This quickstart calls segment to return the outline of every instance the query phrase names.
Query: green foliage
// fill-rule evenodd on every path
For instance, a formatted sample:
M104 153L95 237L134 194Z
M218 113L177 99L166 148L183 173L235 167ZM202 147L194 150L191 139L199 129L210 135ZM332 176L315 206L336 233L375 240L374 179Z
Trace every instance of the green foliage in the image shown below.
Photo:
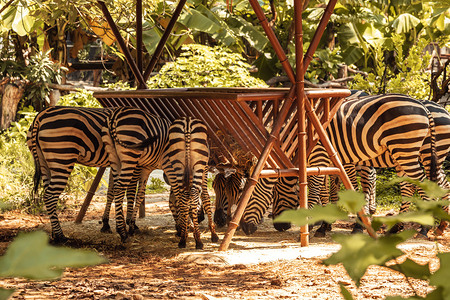
M61 97L60 98L57 104L57 105L64 106L70 106L93 107L101 107L101 106L97 99L93 96L93 92L81 89L80 88L77 92L71 93L68 94Z
M149 79L148 84L148 88L166 88L189 87L266 87L265 83L261 80L251 76L249 70L251 66L245 62L241 55L231 52L225 48L217 47L211 47L195 44L183 46L181 55L173 62L166 63L157 75Z
M329 265L342 263L342 264L351 278L355 281L356 285L359 286L360 280L365 273L368 267L372 265L383 265L388 261L395 257L403 255L403 252L396 248L398 244L405 241L413 236L416 233L413 231L404 231L399 234L384 236L374 239L366 234L357 234L349 235L337 234L333 235L333 240L342 245L340 250L324 261L324 265Z
M57 279L61 277L65 268L70 267L77 268L105 263L108 261L105 258L100 256L95 252L88 250L77 250L64 247L56 247L48 245L48 235L43 232L38 231L26 234L20 233L9 246L5 254L0 259L0 277L20 277L37 280L48 280ZM13 291L9 290L0 289L0 299L6 299L11 295Z
M373 237L363 234L355 234L351 235L335 234L332 238L343 247L323 262L325 265L342 264L351 278L358 286L368 267L372 265L386 266L387 261L398 262L398 258L404 254L397 246L411 237L417 232L413 231L404 231L400 233L384 236ZM312 209L313 213L309 213L304 209L283 212L274 222L291 222L299 225L312 224L319 220L348 219L347 213L344 209L352 211L361 209L361 200L364 196L357 196L352 190L340 194L338 204L331 209L324 207L316 207ZM408 277L425 280L429 280L430 285L437 287L425 299L450 299L450 285L448 281L448 268L442 267L447 265L446 261L450 261L450 254L438 254L441 268L431 275L428 265L420 265L410 260L401 263L389 264L388 268L399 272ZM423 201L419 199L412 199L418 210L417 212L407 213L389 217L374 217L372 224L373 229L377 228L383 223L390 225L399 222L412 221L427 225L434 225L434 219L449 220L450 216L443 211L442 207L449 204L449 201ZM437 199L449 192L436 187L435 183L427 181L419 184L431 199ZM341 291L345 299L354 299L345 287L341 286ZM407 299L424 299L416 295ZM400 299L400 297L389 297L386 299Z
M62 78L62 70L66 70L66 68L62 67L58 64L56 64L50 59L49 54L51 50L44 52L39 52L34 56L30 57L30 62L25 72L25 76L29 83L26 88L26 92L25 92L27 99L37 107L44 107L50 102L49 95L50 89L47 84L53 82L60 83Z
M429 74L426 71L431 57L429 53L423 54L422 52L428 41L425 39L420 39L418 43L410 48L406 56L401 48L404 41L400 36L396 36L393 40L396 53L395 58L395 64L397 68L396 72L390 70L383 60L378 60L374 72L365 77L359 74L355 76L354 82L349 84L350 88L355 89L362 90L370 94L381 94L385 85L384 93L398 93L408 95L417 99L428 99L430 92ZM380 57L382 57L381 48L378 48Z
M377 171L377 177L376 192L377 202L382 206L388 208L399 208L401 204L402 200L399 184L392 181L398 177L394 169L381 169Z
M30 193L33 183L34 165L32 156L26 144L26 137L28 129L33 120L36 112L30 107L18 112L22 117L17 122L13 122L9 129L0 134L0 203L4 203L3 208L0 207L0 210L11 209L26 205L30 203Z
M162 193L167 191L168 190L164 181L156 177L151 177L150 180L150 184L147 184L146 188L146 192L151 193Z

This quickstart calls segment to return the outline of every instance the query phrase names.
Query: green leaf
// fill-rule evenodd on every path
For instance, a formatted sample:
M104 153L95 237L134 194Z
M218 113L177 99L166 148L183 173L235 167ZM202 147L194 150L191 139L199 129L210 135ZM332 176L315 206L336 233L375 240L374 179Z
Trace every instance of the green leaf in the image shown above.
M337 203L338 206L342 206L345 210L351 213L355 213L355 214L360 211L366 203L365 197L363 193L351 190L344 190L346 191L341 191L338 193L339 199Z
M400 34L403 33L407 33L413 30L419 23L420 25L420 19L408 13L404 13L400 15L394 20L394 21L392 25L396 33Z
M22 233L11 243L6 252L0 259L0 277L22 277L30 279L43 279L41 280L55 279L61 277L64 267L81 267L105 263L106 259L92 251L84 250L72 249L64 247L56 247L48 245L48 237L46 233L39 231L30 233Z
M440 187L437 183L429 180L425 180L422 182L406 177L399 177L401 178L396 178L394 179L390 182L392 185L395 184L405 181L413 184L419 187L424 190L428 197L432 199L439 199L445 196L449 191Z
M408 258L406 261L401 264L397 264L386 267L404 274L405 276L414 278L418 279L427 280L429 279L431 275L430 271L429 266L428 264L424 265L417 264L417 263L413 261Z
M354 64L362 58L364 54L360 47L350 46L345 50L345 51L342 56L344 57L344 61L346 65L350 65Z
M343 284L340 284L340 287L341 293L345 300L354 300L353 296L351 294Z
M434 225L434 217L427 212L418 211L413 212L408 212L397 215L384 217L374 217L373 221L374 225L377 224L386 224L388 230L393 226L398 223L407 222L415 222L424 225L430 225L430 226Z
M273 220L274 223L283 222L290 222L295 224L299 226L303 226L307 224L313 224L319 221L325 221L329 223L333 223L337 220L346 219L348 218L348 214L341 209L335 204L331 204L326 206L315 206L314 208L310 209L287 210L282 213L278 217Z
M424 298L419 296L414 296L406 298L399 296L390 296L386 297L386 300L444 300L449 298L444 298L442 291L442 288L439 287L430 293Z
M16 15L12 24L12 29L20 36L24 36L30 33L33 27L35 22L35 18L29 15L29 11L27 7L23 7L22 5L19 5Z
M228 20L228 24L236 33L236 35L243 37L248 41L250 45L258 51L262 52L267 44L269 39L253 25L241 17L233 15Z
M215 34L217 32L221 29L219 25L198 11L194 9L189 9L179 17L179 22L188 28L204 32L211 34Z
M333 236L333 239L342 246L340 250L324 261L324 265L329 265L342 263L349 275L355 282L358 287L360 283L360 280L366 271L367 268L372 265L383 265L388 261L403 254L401 250L397 249L397 245L403 242L414 235L416 231L405 231L394 235L384 236L377 239L374 239L369 236L364 234L342 235L337 234Z
M9 298L15 291L16 290L6 289L0 288L0 300L5 300Z
M440 260L440 265L441 267L435 272L431 275L430 280L430 285L431 285L442 288L442 292L443 298L441 299L450 299L450 286L449 284L450 268L446 267L450 265L450 253L442 253L437 255L437 256Z

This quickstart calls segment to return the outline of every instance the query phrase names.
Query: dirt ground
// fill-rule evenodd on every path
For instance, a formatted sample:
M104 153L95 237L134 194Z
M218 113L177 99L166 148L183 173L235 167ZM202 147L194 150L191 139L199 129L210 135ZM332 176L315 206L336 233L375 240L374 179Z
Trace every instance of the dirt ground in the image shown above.
M178 249L173 222L167 203L168 195L151 195L146 200L146 218L137 220L142 232L132 238L126 245L122 245L117 234L101 234L99 221L104 207L104 199L95 197L82 224L73 223L81 202L71 205L59 214L65 234L71 239L67 246L94 249L109 260L107 264L79 269L67 269L62 279L57 281L29 281L22 279L0 279L0 287L17 289L12 299L341 299L339 284L344 284L351 292L355 299L382 299L392 295L410 296L413 289L423 296L434 288L419 280L407 280L400 274L381 267L371 267L363 278L361 286L357 288L341 266L323 266L321 261L339 248L329 237L321 238L311 237L309 247L299 248L299 229L295 227L284 233L277 232L267 218L254 235L247 237L241 230L237 231L226 254L217 252L219 244L210 242L205 221L202 225L204 229L202 236L205 246L204 250L196 250L191 234L186 249ZM15 211L0 215L0 254L4 253L8 245L19 231L29 231L43 229L49 232L49 222L46 216L34 216ZM449 233L447 229L444 236L438 240L429 240L416 238L404 245L403 249L408 257L420 263L431 262L432 271L440 267L436 257L437 251L450 252ZM350 233L350 224L341 222L334 225L333 232ZM222 228L217 230L221 239L226 229Z

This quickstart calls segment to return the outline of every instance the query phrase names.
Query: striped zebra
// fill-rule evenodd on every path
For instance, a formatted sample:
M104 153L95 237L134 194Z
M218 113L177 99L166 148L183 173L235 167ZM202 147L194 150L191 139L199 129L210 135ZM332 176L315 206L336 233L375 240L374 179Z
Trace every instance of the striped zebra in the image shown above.
M431 114L435 125L435 130L436 166L432 168L432 156L430 151L432 142L429 135L427 136L420 150L420 161L424 167L427 176L430 177L431 169L436 167L437 171L437 176L436 180L438 185L446 189L450 189L450 184L447 180L443 167L444 162L450 150L450 115L446 110L436 103L431 101L421 101ZM376 172L375 168L395 167L395 163L390 156L382 156L373 161L367 162L362 162L355 168L363 170L360 172L361 180L361 184L366 197L366 201L368 208L365 213L374 213L376 209ZM417 189L414 185L404 182L400 183L402 199L411 197ZM400 209L400 213L404 213L409 209L410 201L403 201ZM403 228L403 224L398 224L390 229L389 233L393 233L397 232ZM348 165L348 174L354 174L354 170ZM426 228L422 228L421 233L426 235ZM329 194L334 194L331 190Z
M214 190L216 195L215 202L214 222L217 226L222 227L226 225L231 219L232 211L231 212L232 207L236 202L239 198L243 190L245 183L245 178L238 172L231 173L230 175L226 176L225 172L219 172L215 177L212 184Z
M59 196L63 192L74 166L77 163L93 167L109 167L108 156L101 138L101 131L106 122L107 117L114 109L74 107L49 107L37 114L27 133L27 144L33 156L35 167L33 197L37 197L37 192L42 178L44 191L43 200L50 218L52 230L52 238L55 243L61 243L67 240L62 231L56 212L56 208ZM107 198L109 203L112 196L112 183L108 188ZM103 232L109 228L108 222L103 221ZM134 194L129 192L130 198L129 202L134 201ZM127 210L130 217L132 212L132 205ZM136 189L135 185L131 190Z
M161 169L162 155L167 145L168 139L168 135L170 123L166 120L137 108L129 107L121 107L114 110L107 118L106 126L102 127L102 139L108 156L114 183L113 191L116 215L116 229L123 243L127 240L128 234L132 235L136 228L135 222L138 209L144 199L145 188L139 189L133 211L130 219L129 230L127 233L124 221L122 206L124 196L127 189L133 182L133 178L137 175L140 186L144 186L149 175L154 169Z
M370 96L348 101L342 104L328 126L327 134L339 157L344 166L353 166L361 162L374 161L380 157L387 156L391 157L397 168L398 173L420 181L426 178L419 162L419 151L424 144L425 138L432 135L434 129L433 124L433 119L430 113L419 101L404 95L390 94L388 95ZM308 176L308 206L312 207L320 202L320 195L324 180L324 176ZM331 162L323 146L319 142L308 159L308 166L329 166ZM253 226L258 226L258 218L250 219L246 216L262 215L261 211L257 212L255 210L265 208L264 204L255 204L256 199L251 198L240 224L249 223ZM434 173L431 162L435 159L433 151L430 155L430 175Z
M209 149L207 141L207 128L200 120L189 117L175 120L170 127L168 146L164 152L162 164L163 169L171 186L175 196L176 218L177 226L180 230L181 237L178 246L185 249L188 233L189 217L193 224L196 249L203 249L203 244L200 237L200 232L197 218L200 207L200 196L208 215L209 227L211 234L211 240L216 243L218 239L212 219L211 210L211 204L209 196L207 192L207 180L209 153Z
M248 206L243 217L247 221L240 224L244 232L248 235L254 233L266 210L272 205L272 217L274 218L287 208L298 206L298 191L297 187L298 181L297 177L282 177L280 178L260 178L251 197L251 206ZM218 173L213 183L213 187L216 193L216 209L214 219L218 226L224 226L232 217L230 207L238 201L243 188L243 176L235 172L226 178L224 173ZM283 231L287 230L291 227L291 223L274 223L274 227L279 231Z

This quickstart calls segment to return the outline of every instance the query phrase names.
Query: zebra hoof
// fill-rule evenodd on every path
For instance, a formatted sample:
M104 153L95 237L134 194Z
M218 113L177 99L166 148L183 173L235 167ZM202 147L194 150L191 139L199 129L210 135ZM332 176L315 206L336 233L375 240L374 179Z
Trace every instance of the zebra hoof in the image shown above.
M246 221L241 221L240 224L242 229L246 235L250 235L254 233L257 229L257 225L250 223L244 222Z
M214 233L215 234L211 234L211 241L215 243L219 241L219 239L218 235Z
M62 233L61 235L59 235L52 237L52 244L58 245L59 244L63 244L67 242L68 240L67 236L66 238Z
M226 225L227 223L227 219L226 215L222 209L217 209L214 213L214 222L217 226L218 227L222 227Z
M182 240L178 243L178 247L181 248L186 248L186 240Z
M394 225L391 229L386 232L387 235L394 234L395 234L402 231L404 229L404 225L400 223L398 223Z
M110 227L108 223L103 223L103 225L100 231L103 233L112 233L111 227Z
M284 223L273 223L274 228L275 228L277 231L282 232L286 231L291 228L291 223L287 222L282 222Z
M121 240L121 241L124 245L128 240L128 236L125 232L125 234L121 234L120 236Z
M130 236L134 235L136 233L140 233L140 229L139 228L136 224L132 223L134 224L130 224L129 228L128 233Z
M197 241L199 242L196 242L196 249L203 249L203 243L201 241Z

